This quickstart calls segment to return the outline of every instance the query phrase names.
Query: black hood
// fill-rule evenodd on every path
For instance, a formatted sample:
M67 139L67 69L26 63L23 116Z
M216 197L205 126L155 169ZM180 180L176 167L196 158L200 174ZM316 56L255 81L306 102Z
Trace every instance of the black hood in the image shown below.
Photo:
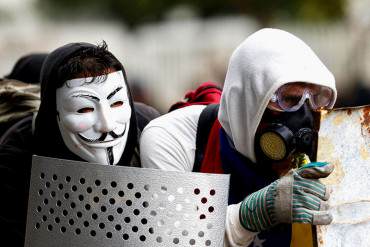
M62 85L66 79L64 75L60 72L60 67L66 63L70 59L74 57L82 51L97 46L87 43L70 43L57 49L48 55L42 67L40 79L41 83L41 104L36 118L35 125L34 136L36 144L35 147L35 154L40 155L57 158L77 160L82 160L82 159L70 151L65 145L60 132L57 121L56 100L56 93L57 85ZM129 102L132 109L131 113L130 126L126 146L121 158L117 165L129 165L137 143L137 126L135 110L125 71L121 63L120 64L128 90Z

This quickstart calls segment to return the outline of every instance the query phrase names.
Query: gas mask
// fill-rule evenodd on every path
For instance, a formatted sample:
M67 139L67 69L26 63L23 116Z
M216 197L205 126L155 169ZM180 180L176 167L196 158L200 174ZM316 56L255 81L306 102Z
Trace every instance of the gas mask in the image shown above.
M317 143L317 133L318 133L315 122L319 119L319 113L312 111L307 101L297 111L291 112L277 112L267 108L263 116L255 138L255 147L257 159L258 160L269 163L276 162L284 160L294 153L304 153L308 155L311 160L315 160L316 141Z
M99 77L79 78L66 81L62 87L57 89L56 93L57 109L58 114L57 119L61 135L65 144L69 150L86 161L109 165L113 165L117 164L121 157L126 145L130 126L131 108L129 101L126 84L121 70ZM99 79L104 78L104 80Z

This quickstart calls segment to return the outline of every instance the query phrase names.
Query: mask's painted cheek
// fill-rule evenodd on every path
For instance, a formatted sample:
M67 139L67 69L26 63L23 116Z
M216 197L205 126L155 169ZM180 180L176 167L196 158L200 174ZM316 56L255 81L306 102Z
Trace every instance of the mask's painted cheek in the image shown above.
M61 122L65 127L65 128L74 133L78 133L87 131L87 130L92 128L95 123L95 116L93 116L93 114L88 113L80 115L74 114L60 115Z
M129 122L130 120L132 111L130 106L128 104L127 106L123 106L121 109L117 109L115 114L117 114L115 120L116 121L119 123L123 124Z

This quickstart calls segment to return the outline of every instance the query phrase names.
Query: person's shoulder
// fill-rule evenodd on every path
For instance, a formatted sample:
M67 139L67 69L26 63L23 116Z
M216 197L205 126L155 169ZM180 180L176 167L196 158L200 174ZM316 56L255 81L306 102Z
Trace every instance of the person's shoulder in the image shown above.
M159 126L175 124L186 124L190 122L192 123L196 123L197 122L202 111L205 107L204 105L192 105L175 110L161 116L153 120L149 123L147 127L154 126Z
M146 125L152 120L160 116L160 114L158 110L153 107L143 103L139 102L134 102L134 107L138 125L139 130L143 130Z

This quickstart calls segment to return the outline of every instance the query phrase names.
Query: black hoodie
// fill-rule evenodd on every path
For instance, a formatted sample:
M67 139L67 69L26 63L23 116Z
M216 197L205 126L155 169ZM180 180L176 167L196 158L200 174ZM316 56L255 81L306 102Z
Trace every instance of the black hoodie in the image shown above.
M56 113L56 90L58 85L65 81L60 73L59 69L62 64L82 50L94 46L86 43L73 43L61 47L48 55L43 66L41 74L41 105L35 123L35 130L32 134L32 115L23 119L16 124L7 132L7 136L3 137L3 141L0 146L0 194L2 199L0 205L0 226L1 246L6 246L7 242L9 246L16 247L20 247L24 245L27 208L32 155L34 154L65 159L82 160L65 146L58 127ZM123 154L117 165L131 165L138 142L137 134L141 129L137 129L137 119L138 117L139 127L142 128L152 119L160 115L155 109L144 104L138 103L133 104L132 98L129 91L129 101L132 109L129 132L126 146ZM126 76L124 69L121 65L124 76L127 84Z
M37 144L36 147L35 154L52 157L59 158L77 160L83 160L71 152L65 145L60 133L57 121L56 108L56 93L57 85L62 85L65 80L65 75L61 74L60 67L66 63L70 59L80 53L85 49L94 47L93 45L86 43L71 43L61 47L52 52L46 59L43 65L41 73L41 104L36 119L34 137ZM120 69L123 73L128 91L129 101L132 110L130 122L130 127L126 146L120 160L116 165L129 165L133 155L137 142L137 126L135 110L129 87L127 84L126 74L122 65L120 63Z

